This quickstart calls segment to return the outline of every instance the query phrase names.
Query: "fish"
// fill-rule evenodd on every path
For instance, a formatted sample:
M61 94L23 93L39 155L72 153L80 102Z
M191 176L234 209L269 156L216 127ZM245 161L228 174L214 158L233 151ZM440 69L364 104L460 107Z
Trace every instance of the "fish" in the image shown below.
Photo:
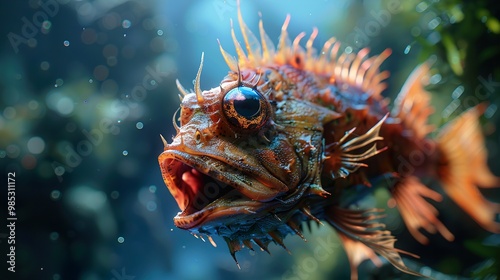
M377 178L386 178L391 203L397 208L409 232L420 244L430 243L422 230L430 234L439 234L451 243L455 235L444 225L434 204L443 200L443 195L421 182L425 177L438 181L443 191L481 227L493 233L500 233L500 223L494 219L500 211L500 204L488 200L481 192L480 188L494 188L500 186L500 178L493 174L487 164L487 151L479 120L487 105L481 104L468 109L439 129L427 121L434 112L431 102L431 94L426 90L433 62L425 62L415 68L392 103L383 94L389 73L381 70L381 64L392 54L389 48L372 57L368 48L348 53L343 50L340 42L333 37L325 42L319 52L313 46L319 30L314 28L305 43L301 43L307 33L301 33L293 39L288 35L289 15L285 19L277 47L267 34L261 17L258 28L260 41L245 23L238 3L237 17L243 41L238 40L231 21L231 33L236 53L234 57L219 44L221 54L230 70L217 86L203 91L200 84L204 58L203 52L192 90L186 90L177 79L181 100L180 107L172 118L176 133L169 144L160 134L165 148L158 158L163 180L181 210L173 219L175 226L188 231L198 238L206 238L216 247L212 236L223 237L237 266L236 251L258 248L269 253L268 246L272 242L288 250L284 243L285 236L296 235L305 240L302 227L311 223L331 225L339 235L349 260L352 280L358 278L357 266L367 259L380 266L379 256L383 257L399 270L409 274L423 276L405 265L401 255L418 256L395 247L396 239L381 220L385 214L383 209L363 207L345 194L360 195L370 189Z

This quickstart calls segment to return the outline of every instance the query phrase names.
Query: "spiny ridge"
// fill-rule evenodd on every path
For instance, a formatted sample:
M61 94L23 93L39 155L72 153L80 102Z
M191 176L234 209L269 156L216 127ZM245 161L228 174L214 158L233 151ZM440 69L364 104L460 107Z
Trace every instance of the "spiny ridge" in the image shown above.
M381 64L391 53L391 49L386 49L379 55L368 57L369 49L365 47L356 53L340 51L341 44L333 37L326 41L319 55L313 45L319 29L314 28L305 45L305 49L300 44L301 39L307 35L303 32L296 36L292 42L289 37L287 30L290 20L289 14L283 24L277 50L265 31L262 20L259 21L260 42L244 22L239 5L238 7L238 21L245 46L246 53L236 36L231 19L231 35L237 56L237 60L224 50L219 42L220 51L230 69L236 73L238 64L242 69L253 68L269 64L291 65L297 68L314 72L314 73L330 75L330 82L356 87L373 96L381 99L380 93L387 87L383 81L389 77L389 72L379 70Z

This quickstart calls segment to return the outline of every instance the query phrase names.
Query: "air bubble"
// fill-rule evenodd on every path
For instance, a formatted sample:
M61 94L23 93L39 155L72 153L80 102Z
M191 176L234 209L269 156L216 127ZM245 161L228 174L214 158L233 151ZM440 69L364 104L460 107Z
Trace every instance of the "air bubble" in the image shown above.
M117 199L119 196L119 192L117 191L112 191L110 195L112 199Z
M411 49L411 45L407 45L404 51L404 54L408 54L409 53Z
M28 108L32 110L34 110L38 109L39 105L39 103L35 100L31 100L28 104Z
M50 195L53 200L58 200L61 196L61 192L58 190L53 190Z
M137 130L138 129L142 129L144 126L142 122L137 122L136 125Z
M56 111L62 115L68 115L72 113L74 109L74 103L72 99L68 97L64 96L58 100L56 104Z
M54 169L54 173L58 176L62 176L65 172L65 168L63 166L59 166Z
M491 104L486 110L484 114L485 117L488 118L492 118L495 113L496 112L498 107L497 106L496 104Z
M35 154L39 154L43 152L45 148L45 141L41 138L36 136L29 139L27 143L27 147L30 153Z
M42 61L44 62L41 62L40 66L41 70L46 71L50 68L50 64L46 61Z
M44 22L43 20L42 26L42 30L47 30L47 31L51 28L52 24L50 21L46 20Z
M9 145L8 145L6 149L7 153L7 155L11 158L16 158L18 157L20 153L20 149L17 145L13 144Z
M443 77L439 74L436 74L432 76L431 77L429 81L431 84L436 84L440 82L442 78Z
M147 201L147 205L146 207L148 211L152 212L156 210L157 206L157 204L153 201L149 201L148 203Z
M59 87L63 85L64 84L64 80L60 78L58 78L57 80L56 78L55 87Z
M50 233L50 238L52 241L56 241L59 237L59 234L57 232L54 232Z
M17 113L15 108L10 106L5 108L3 114L6 119L14 119L16 115L16 113Z
M126 150L125 150L121 153L125 156L129 155L128 154L128 151Z
M68 47L70 44L71 43L67 40L66 40L63 42L64 46Z
M453 99L457 99L461 96L464 91L464 86L461 85L457 87L452 93L452 97Z
M130 28L131 26L131 21L126 19L127 20L123 20L122 23L122 27L126 29Z
M120 236L120 237L117 238L117 241L120 243L124 243L124 238Z
M428 24L428 28L431 30L436 29L434 28L438 27L441 22L441 19L439 18L435 18L431 20Z
M424 12L428 7L428 4L426 2L423 2L419 3L416 7L416 11L420 13Z

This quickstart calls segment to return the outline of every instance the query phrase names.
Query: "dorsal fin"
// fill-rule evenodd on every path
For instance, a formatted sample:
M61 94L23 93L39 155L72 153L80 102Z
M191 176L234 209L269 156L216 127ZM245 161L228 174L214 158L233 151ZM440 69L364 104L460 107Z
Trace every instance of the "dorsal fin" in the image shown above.
M428 117L434 112L433 107L429 105L430 95L423 87L427 84L430 65L429 61L419 66L412 72L403 86L395 101L395 105L391 113L392 116L397 117L404 123L405 127L415 134L416 137L423 138L430 132L435 130L434 126L427 123Z
M259 66L274 64L283 65L287 64L297 68L323 75L330 75L330 82L343 86L352 87L378 98L386 86L383 82L389 75L388 71L380 71L379 68L382 62L391 54L391 50L386 49L379 55L368 57L369 50L365 48L356 53L340 51L340 43L331 38L325 42L319 55L313 45L319 31L315 27L306 43L305 48L301 46L300 40L307 35L301 32L291 43L287 30L290 20L289 14L283 24L277 50L263 28L262 19L259 23L260 43L244 22L238 0L238 21L245 45L246 52L237 40L231 20L231 34L237 55L238 63L241 69L250 68L255 68ZM231 70L235 72L235 63L224 49L220 47L222 54Z
M261 61L261 46L259 42L255 36L247 26L243 20L241 13L241 9L238 8L238 22L240 26L241 33L242 33L245 44L245 46L247 50L248 58L248 62L254 66Z
M263 24L262 17L259 21L259 28L261 40L262 48L262 54L263 60L270 60L275 54L275 48L274 44L268 36L265 31Z

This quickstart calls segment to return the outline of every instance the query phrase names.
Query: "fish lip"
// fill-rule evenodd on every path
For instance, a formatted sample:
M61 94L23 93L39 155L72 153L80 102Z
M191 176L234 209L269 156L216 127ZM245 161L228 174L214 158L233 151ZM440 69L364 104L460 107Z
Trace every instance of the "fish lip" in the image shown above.
M215 168L211 168L211 164L219 162L224 165L228 164L216 159L203 155L195 155L177 150L165 150L159 157L160 166L164 180L168 188L173 195L182 211L177 214L174 218L174 223L177 227L191 230L211 222L232 217L235 218L241 214L255 213L263 208L263 204L274 205L274 203L266 203L255 200L239 190L236 186L226 181L223 172ZM193 201L186 202L181 200L187 196L189 200L196 198L196 194L192 192L182 178L183 173L187 172L188 168L194 169L210 179L217 184L221 183L225 186L218 186L222 188L230 187L231 191L224 190L226 193L210 202L202 208L194 212L191 212L192 208L187 211ZM236 191L241 198L227 203L223 203L231 193L234 195ZM208 162L204 160L204 156L210 159ZM169 165L175 164L176 166L168 168ZM179 173L178 168L181 168Z

